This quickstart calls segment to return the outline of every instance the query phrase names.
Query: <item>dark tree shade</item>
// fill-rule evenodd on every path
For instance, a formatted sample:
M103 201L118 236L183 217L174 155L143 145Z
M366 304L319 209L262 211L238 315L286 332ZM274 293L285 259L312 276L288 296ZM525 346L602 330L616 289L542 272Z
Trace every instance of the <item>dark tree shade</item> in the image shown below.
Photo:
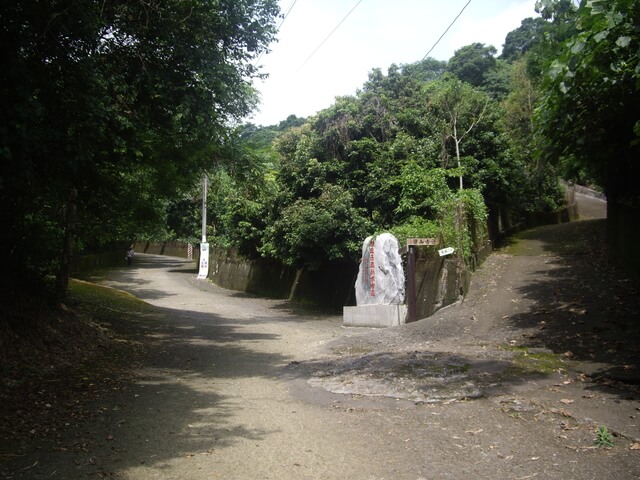
M640 0L605 0L601 2L583 2L571 16L573 22L565 22L568 38L556 49L557 55L547 59L547 76L543 85L544 94L537 110L538 127L544 142L542 154L553 162L569 158L585 167L593 178L604 188L608 202L608 231L609 253L621 266L640 276L640 257L637 253L640 234L637 221L640 214L640 189L638 181L640 174L640 58L638 54L640 47Z
M19 273L45 274L55 269L64 236L70 192L77 192L77 234L84 245L127 239L162 218L162 201L188 185L214 157L226 133L229 120L243 118L254 106L256 97L249 83L258 73L251 63L273 40L278 9L276 0L168 0L164 1L120 0L107 1L84 0L28 1L4 2L0 14L0 102L3 116L0 125L0 197L3 232L0 242L0 261L11 280Z

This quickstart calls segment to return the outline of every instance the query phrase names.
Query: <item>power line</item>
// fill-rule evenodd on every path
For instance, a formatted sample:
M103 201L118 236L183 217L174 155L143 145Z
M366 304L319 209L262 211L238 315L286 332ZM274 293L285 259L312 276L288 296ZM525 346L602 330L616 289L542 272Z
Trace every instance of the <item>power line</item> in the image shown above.
M307 58L300 66L297 71L300 71L306 64L328 40L342 24L358 6L363 0L358 0L356 4L352 8L336 26L320 44Z
M277 28L279 32L281 28L284 23L287 19L291 11L297 2L297 0L293 0L293 1L287 10L280 23ZM261 59L265 52L263 51L254 62L254 66L257 66L258 63Z
M286 20L290 13L293 8L297 2L297 0L293 0L292 4L290 5L281 22L278 27L278 31L280 29Z
M456 22L470 3L471 3L471 0L468 0L468 1L461 10L451 23L430 49L427 53L422 59L421 61L424 61L438 44Z

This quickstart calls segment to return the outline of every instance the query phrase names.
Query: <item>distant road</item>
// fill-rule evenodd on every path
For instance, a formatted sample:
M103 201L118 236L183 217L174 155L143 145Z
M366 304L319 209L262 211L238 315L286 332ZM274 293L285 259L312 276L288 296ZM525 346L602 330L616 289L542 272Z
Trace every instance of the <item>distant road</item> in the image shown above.
M578 212L580 220L585 220L605 218L607 217L607 204L606 200L595 198L591 196L576 192L575 194L575 198L578 205Z

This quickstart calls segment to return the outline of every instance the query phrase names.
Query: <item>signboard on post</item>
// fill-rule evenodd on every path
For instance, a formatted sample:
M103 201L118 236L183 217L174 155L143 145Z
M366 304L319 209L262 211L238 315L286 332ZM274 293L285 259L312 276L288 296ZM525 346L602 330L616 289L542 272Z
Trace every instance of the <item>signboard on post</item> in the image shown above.
M209 265L209 243L204 243L204 242L200 244L200 253L199 270L198 279L205 279L208 277Z
M206 172L203 176L202 197L202 236L200 246L200 255L198 279L205 279L208 277L209 263L209 243L207 243L206 233L207 227L207 201L208 179Z
M438 244L439 243L437 239L435 238L407 238L407 246L433 246Z
M433 246L439 243L438 239L434 238L415 238L407 238L407 242L406 246L400 249L400 254L403 255L407 253L411 247L424 246Z

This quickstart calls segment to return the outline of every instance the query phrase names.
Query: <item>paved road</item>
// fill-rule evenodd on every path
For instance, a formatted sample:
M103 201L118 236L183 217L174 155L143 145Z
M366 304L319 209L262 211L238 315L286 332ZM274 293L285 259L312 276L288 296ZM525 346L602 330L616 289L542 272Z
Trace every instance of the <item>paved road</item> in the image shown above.
M604 200L576 192L575 194L575 198L578 205L580 220L586 220L606 218L607 214L606 210L607 208L607 202Z
M76 451L41 450L21 460L25 465L11 478L116 478L128 480L295 479L415 480L438 479L556 479L640 478L640 457L628 448L636 431L638 401L596 388L564 373L545 378L518 378L507 382L494 371L496 361L489 355L505 356L505 344L522 341L522 333L545 332L554 328L548 317L540 315L546 293L536 297L532 282L554 285L553 272L564 270L551 256L512 258L504 254L492 256L477 278L474 294L464 309L450 309L432 319L398 329L379 331L343 328L340 317L300 314L281 301L256 298L223 289L196 279L195 265L179 259L138 254L134 268L113 270L100 280L105 284L128 291L159 308L158 319L148 325L147 340L154 345L132 384L98 403L100 414L67 436L87 439L87 445ZM308 385L303 365L313 370L314 379L332 378L340 365L325 347L337 339L352 340L349 352L355 355L346 366L356 366L368 351L385 369L384 356L410 359L400 370L386 371L386 379L402 384L407 373L420 376L417 367L429 369L437 356L446 359L445 368L468 365L477 378L494 375L500 385L490 386L481 399L430 404L365 395L341 395ZM613 416L610 425L625 434L614 451L592 450L594 422L603 421L605 413ZM382 371L355 368L351 379L342 377L344 389L382 378ZM516 320L526 314L535 321L532 326L517 325Z
M313 316L297 317L280 301L256 298L219 288L205 281L196 281L193 267L178 259L141 255L134 270L116 272L105 284L124 289L163 309L169 326L157 334L165 337L163 346L141 373L140 381L133 387L131 404L122 406L124 423L111 441L121 453L113 456L102 450L104 467L122 477L131 479L338 478L343 472L354 479L359 469L348 467L347 455L356 454L349 444L350 428L332 415L330 410L296 398L291 392L296 381L285 381L285 367L290 363L308 358L320 346L342 332L341 318L333 316ZM363 448L359 439L353 443Z

